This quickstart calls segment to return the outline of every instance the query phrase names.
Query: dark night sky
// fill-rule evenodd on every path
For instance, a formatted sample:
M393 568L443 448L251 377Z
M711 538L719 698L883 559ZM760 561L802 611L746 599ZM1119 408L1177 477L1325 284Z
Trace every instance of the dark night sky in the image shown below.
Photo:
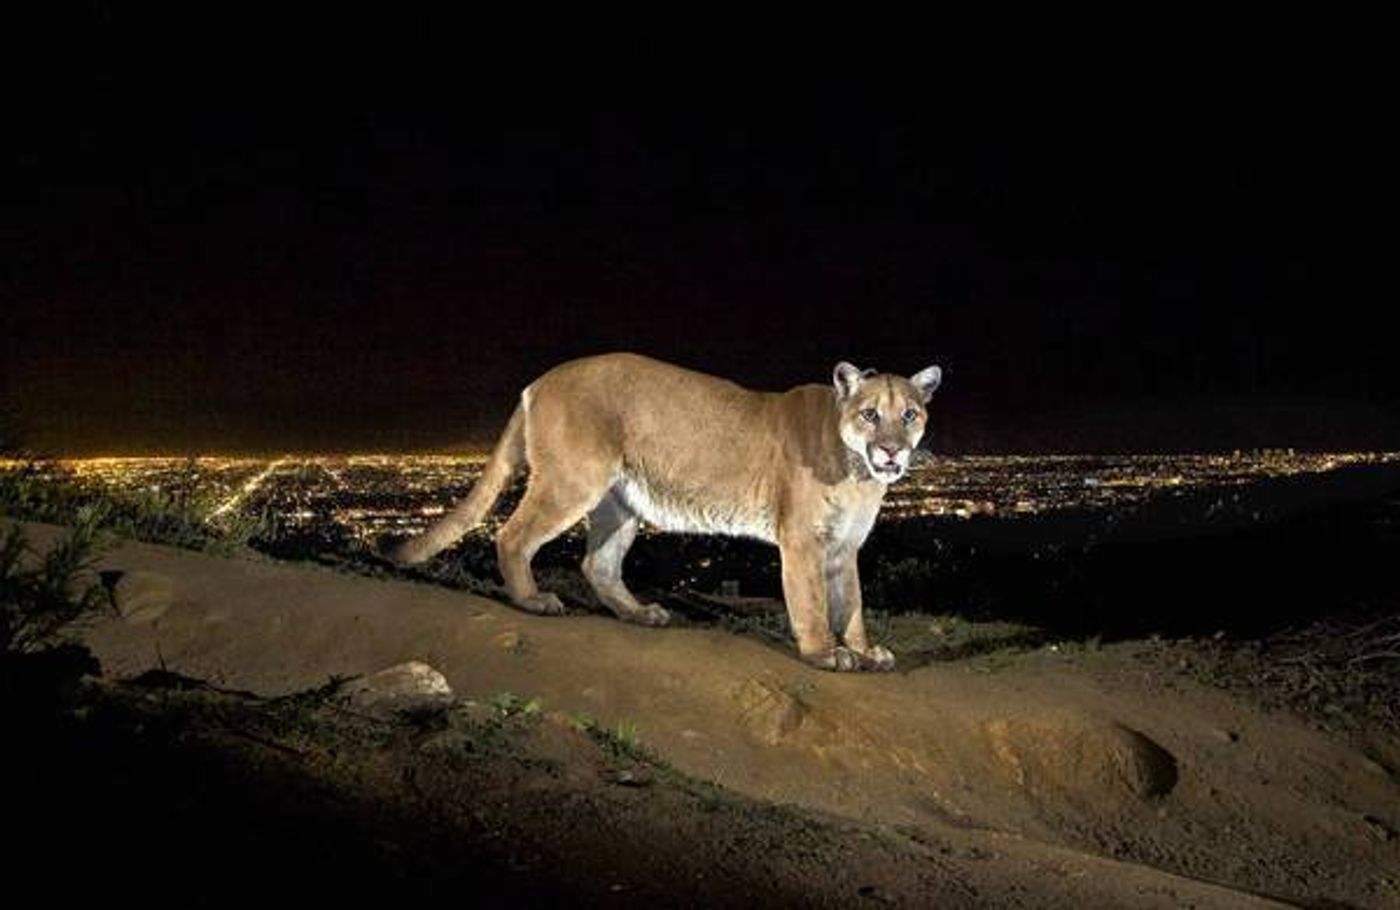
M935 450L1400 445L1392 343L1376 322L1394 296L1374 279L1390 243L1369 220L1383 210L1381 127L1374 108L1339 78L1185 93L1022 98L1019 105L875 104L855 91L796 105L755 97L743 109L682 99L598 114L587 104L376 103L302 95L208 98L198 104L113 87L25 114L5 154L0 391L34 446L70 452L447 448L488 441L505 420L518 389L552 364L586 353L628 348L767 389L825 380L838 359L909 373L937 361L946 371L935 412Z

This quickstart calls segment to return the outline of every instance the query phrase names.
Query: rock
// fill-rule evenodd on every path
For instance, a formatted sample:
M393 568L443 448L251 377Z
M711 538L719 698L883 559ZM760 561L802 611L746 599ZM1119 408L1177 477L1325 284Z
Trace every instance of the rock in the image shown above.
M453 703L453 694L444 676L428 664L418 661L409 661L351 681L342 692L343 698L359 709L383 712L410 711L444 707Z
M523 640L521 635L516 630L509 630L496 635L492 640L495 645L503 650L514 652L519 651L523 649Z
M735 695L741 709L741 719L745 727L761 741L774 746L794 733L801 727L810 710L797 698L778 686L755 679L749 679L741 685Z
M1178 782L1176 758L1145 735L1116 722L1103 722L1086 718L1070 717L1061 719L999 719L985 726L994 757L1015 783L1034 793L1096 794L1153 798L1168 794Z
M173 604L175 588L172 578L159 573L139 570L128 572L121 572L108 586L112 601L118 612L127 623L142 624L152 622L166 613Z
M647 787L653 782L650 774L639 768L625 768L618 770L611 775L611 781L619 786L632 787Z

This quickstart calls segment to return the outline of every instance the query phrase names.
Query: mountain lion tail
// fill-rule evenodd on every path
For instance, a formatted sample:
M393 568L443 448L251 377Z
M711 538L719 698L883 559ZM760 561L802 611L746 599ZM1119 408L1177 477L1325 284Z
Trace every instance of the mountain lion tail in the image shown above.
M389 558L401 564L418 564L426 561L454 544L469 531L482 522L525 459L524 410L522 405L516 409L487 463L480 478L467 495L442 518L419 536L412 538L390 551Z

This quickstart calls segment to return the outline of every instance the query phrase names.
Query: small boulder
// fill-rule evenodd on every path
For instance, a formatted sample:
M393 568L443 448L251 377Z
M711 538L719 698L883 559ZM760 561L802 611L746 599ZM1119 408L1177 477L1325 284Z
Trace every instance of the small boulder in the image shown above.
M419 661L408 661L351 681L342 691L343 698L352 706L365 710L382 712L413 711L445 707L453 703L454 698L445 676L429 665Z

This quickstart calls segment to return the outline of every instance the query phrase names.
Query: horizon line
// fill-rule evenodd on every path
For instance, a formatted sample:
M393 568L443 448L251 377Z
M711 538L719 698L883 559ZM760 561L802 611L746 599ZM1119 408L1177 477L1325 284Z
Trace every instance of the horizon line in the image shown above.
M190 460L215 459L264 461L327 458L447 458L480 459L490 457L491 451L411 450L344 451L340 450L284 451L273 452L205 451L196 453L182 452L152 452L137 454L20 454L0 456L0 467L48 462L116 461L131 460ZM1321 449L1293 446L1256 446L1224 449L1136 450L1089 451L1081 450L1013 450L934 453L926 451L919 453L924 461L930 458L991 457L1097 457L1228 456L1235 457L1272 455L1365 456L1400 458L1400 449L1332 448Z

